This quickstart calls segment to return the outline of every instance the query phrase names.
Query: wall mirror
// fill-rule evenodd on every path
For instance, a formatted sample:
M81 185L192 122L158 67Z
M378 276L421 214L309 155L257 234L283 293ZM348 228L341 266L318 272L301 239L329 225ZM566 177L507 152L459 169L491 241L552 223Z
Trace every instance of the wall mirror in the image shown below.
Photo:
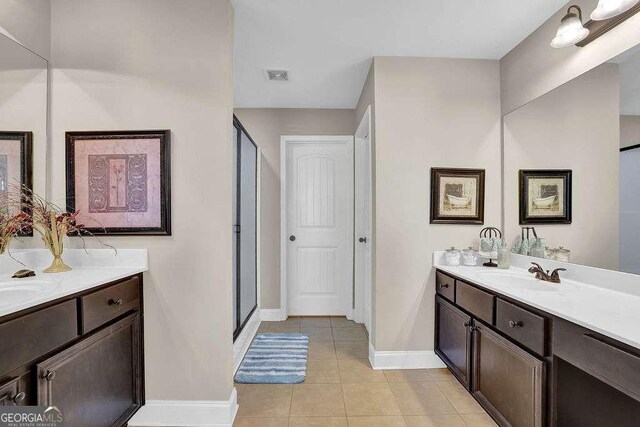
M504 116L503 176L504 194L504 227L510 244L515 244L520 253L561 260L568 257L570 262L640 275L640 47L636 47ZM531 231L525 245L519 244L526 230L521 227L534 227L541 241L534 241ZM538 249L545 246L544 254Z
M46 167L47 146L48 62L9 37L0 33L0 209L8 209L7 199L11 196L11 189L15 193L20 183L26 184L39 194L45 197L47 172ZM16 209L15 205L11 202L9 209Z

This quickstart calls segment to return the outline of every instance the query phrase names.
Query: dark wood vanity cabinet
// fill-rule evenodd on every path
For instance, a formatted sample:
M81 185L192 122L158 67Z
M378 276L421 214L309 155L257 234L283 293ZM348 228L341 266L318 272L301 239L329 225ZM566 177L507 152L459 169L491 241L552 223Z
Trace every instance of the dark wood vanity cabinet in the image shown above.
M485 407L489 413L506 425L528 427L541 427L543 418L542 401L544 382L544 365L543 361L535 357L482 324L476 324L473 329L473 370L472 393Z
M435 351L458 379L501 426L526 427L542 427L545 422L544 402L545 382L545 363L541 356L534 355L527 347L544 352L545 345L539 343L540 336L545 337L546 319L527 311L473 285L449 276L448 281L455 281L455 302L449 302L439 295L435 296ZM503 330L509 333L503 335Z
M66 426L90 427L123 426L144 402L143 345L142 279L139 275L88 291L67 297L40 308L29 309L27 313L9 315L10 319L0 319L0 353L2 360L0 374L0 406L20 404L56 406L62 412ZM2 328L7 325L22 325L20 341L22 350L18 353L8 347L6 343L14 343L15 328ZM40 319L35 322L28 319Z
M452 372L465 387L469 388L470 384L471 362L471 317L450 303L440 297L436 297L436 319L435 323L436 335L435 351L448 365Z
M435 351L458 379L501 427L599 427L603 426L632 427L640 424L640 350L593 331L443 272L438 270L437 283L447 283L454 291L453 297L445 299L439 290L435 297Z

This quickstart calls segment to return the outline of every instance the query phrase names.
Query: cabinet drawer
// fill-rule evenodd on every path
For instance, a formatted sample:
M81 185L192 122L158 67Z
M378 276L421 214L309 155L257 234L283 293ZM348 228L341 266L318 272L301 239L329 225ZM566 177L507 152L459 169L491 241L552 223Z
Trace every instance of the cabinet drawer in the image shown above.
M521 344L539 355L544 355L546 336L546 319L531 312L500 299L496 300L496 325L497 329Z
M455 291L455 280L451 277L437 271L436 274L436 292L441 295L450 300L450 301L454 301Z
M138 310L140 306L140 290L138 277L133 277L117 284L85 296L81 298L81 333L84 334L110 321L123 314L133 310Z
M71 300L23 316L0 325L0 376L6 374L19 367L75 339L78 335L76 300Z
M490 324L493 324L494 306L495 297L490 294L472 286L464 282L456 281L455 300L456 304L463 308L476 317Z

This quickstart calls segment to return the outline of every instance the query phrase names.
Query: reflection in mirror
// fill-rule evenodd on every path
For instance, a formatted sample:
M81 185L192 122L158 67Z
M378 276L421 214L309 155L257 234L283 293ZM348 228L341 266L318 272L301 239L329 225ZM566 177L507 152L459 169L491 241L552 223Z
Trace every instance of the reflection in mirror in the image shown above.
M554 259L569 257L570 262L631 273L640 274L640 48L635 48L548 93L504 117L504 224L507 237L519 252ZM522 227L534 227L541 241L527 240L522 245ZM570 171L569 187L560 174Z
M20 184L28 185L41 195L46 195L47 112L47 61L4 35L0 35L0 202L5 208L9 189L16 190ZM19 210L19 205L11 208Z

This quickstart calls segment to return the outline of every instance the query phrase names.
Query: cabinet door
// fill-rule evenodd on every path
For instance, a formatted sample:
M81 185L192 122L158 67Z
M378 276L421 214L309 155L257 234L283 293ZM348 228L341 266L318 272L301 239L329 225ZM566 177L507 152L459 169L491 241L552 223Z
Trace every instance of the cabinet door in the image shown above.
M21 377L16 378L12 380L0 384L0 406L21 406L29 404L27 397L25 384L24 383L28 376L28 374L26 374Z
M501 425L517 427L539 427L543 425L542 401L544 380L544 363L530 354L481 324L474 325L474 358L473 369L474 373L473 390L474 395L498 421Z
M62 413L66 427L99 427L124 424L141 404L141 356L139 335L140 317L134 314L80 341L73 346L37 365L38 405L56 406Z
M471 317L460 310L440 297L436 297L436 305L435 310L436 316L435 323L436 327L435 332L435 351L451 370L454 375L468 388L470 384L471 344L471 335L470 331Z

